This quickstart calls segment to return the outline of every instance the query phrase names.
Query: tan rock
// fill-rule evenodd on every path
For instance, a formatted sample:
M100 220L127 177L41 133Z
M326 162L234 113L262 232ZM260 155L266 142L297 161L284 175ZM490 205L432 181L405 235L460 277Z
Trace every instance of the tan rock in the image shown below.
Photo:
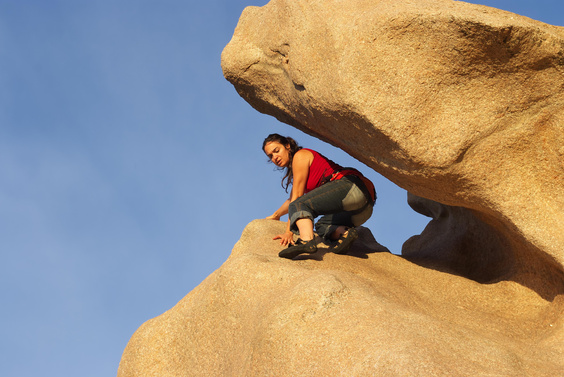
M564 326L561 310L564 299L560 296L552 302L545 300L532 290L514 282L504 281L493 284L481 284L459 276L422 267L390 253L365 251L359 255L354 243L351 256L323 252L311 259L288 260L277 257L280 246L270 238L284 229L285 223L269 220L257 220L248 225L227 262L174 307L162 315L145 323L133 336L124 352L117 377L145 376L470 376L558 376L564 369ZM363 229L364 248L369 242L369 231Z
M472 279L479 282L485 283L497 280L501 276L507 276L514 268L514 261L510 258L512 245L494 228L477 218L472 211L465 208L448 206L408 193L408 203L415 211L432 218L432 219L421 234L412 237L403 244L402 255L408 259L431 268L458 274Z
M281 247L270 238L285 228L281 221L257 220L248 225L227 262L168 312L144 324L132 337L120 363L118 377L143 376L559 376L564 370L564 29L486 7L447 0L273 0L262 8L247 8L221 60L225 76L253 107L343 149L410 192L409 205L432 218L424 233L405 242L401 257L389 253L371 237L367 229L348 255L338 255L322 250L311 258L290 261L276 257Z
M245 100L257 109L341 148L415 195L448 205L469 209L510 244L503 252L511 277L546 291L547 296L563 293L564 230L564 28L549 25L510 13L483 6L448 0L399 1L395 0L273 0L262 8L253 7L245 9L233 37L221 56L224 73ZM555 278L556 284L546 288L546 273Z

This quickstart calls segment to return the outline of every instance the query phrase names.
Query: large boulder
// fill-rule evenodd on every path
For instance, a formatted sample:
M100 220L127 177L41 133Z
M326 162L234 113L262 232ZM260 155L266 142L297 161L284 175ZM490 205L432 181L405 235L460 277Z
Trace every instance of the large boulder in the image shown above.
M119 366L118 377L151 376L557 376L564 368L564 29L491 8L448 0L273 0L265 6L245 9L232 40L221 55L224 74L245 100L258 109L346 151L410 192L409 205L432 219L422 234L406 241L400 257L389 253L373 239L366 228L347 256L321 251L312 257L293 261L276 257L281 247L271 238L286 226L279 221L257 220L248 225L227 262L168 312L147 322L132 336Z
M415 195L450 206L466 208L495 231L507 246L499 251L506 263L503 278L512 278L539 290L546 298L563 293L564 232L564 28L549 25L497 9L450 0L399 1L395 0L273 0L263 7L250 7L245 10L231 40L221 56L225 76L254 108L339 147Z
M349 255L338 255L322 250L311 257L295 260L279 259L280 244L272 240L272 235L283 231L287 224L271 220L256 220L248 225L227 261L172 309L140 326L124 350L117 377L158 376L162 377L215 376L348 376L508 376L560 376L564 368L564 333L561 296L554 302L546 301L535 292L515 282L503 281L493 284L483 284L455 275L424 267L387 252L375 242L367 229L362 229L360 241L354 243Z

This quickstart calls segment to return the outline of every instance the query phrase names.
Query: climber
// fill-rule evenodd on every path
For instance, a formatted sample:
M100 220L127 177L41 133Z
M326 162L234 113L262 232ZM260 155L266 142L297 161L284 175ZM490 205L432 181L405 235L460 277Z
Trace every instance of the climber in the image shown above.
M290 197L268 219L278 220L288 213L288 224L285 232L275 236L274 240L281 239L280 244L288 247L279 253L280 257L291 259L303 253L316 253L319 242L314 234L314 221L317 216L323 215L315 224L315 230L320 237L328 241L334 241L332 251L339 254L346 253L352 242L359 236L356 227L366 222L372 214L376 196L373 184L356 169L342 167L313 150L300 147L294 139L276 134L271 134L264 140L262 149L272 163L285 172L281 185L288 191L288 187L292 185ZM299 238L294 242L293 233L299 234Z

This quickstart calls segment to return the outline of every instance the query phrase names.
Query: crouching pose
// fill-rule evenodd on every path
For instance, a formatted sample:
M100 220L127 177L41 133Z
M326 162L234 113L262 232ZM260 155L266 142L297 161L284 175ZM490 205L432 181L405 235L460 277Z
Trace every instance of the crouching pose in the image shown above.
M356 169L342 167L313 150L300 147L294 139L271 133L263 142L263 151L273 163L286 173L281 182L286 191L291 184L291 196L268 219L279 220L281 216L288 214L288 225L285 232L274 237L281 240L281 244L288 247L279 253L280 257L292 259L303 253L316 253L318 243L314 235L314 219L321 216L315 224L315 230L321 238L336 243L331 251L341 254L346 253L351 244L358 236L356 227L366 222L372 214L376 196L373 184ZM294 243L293 233L300 235Z

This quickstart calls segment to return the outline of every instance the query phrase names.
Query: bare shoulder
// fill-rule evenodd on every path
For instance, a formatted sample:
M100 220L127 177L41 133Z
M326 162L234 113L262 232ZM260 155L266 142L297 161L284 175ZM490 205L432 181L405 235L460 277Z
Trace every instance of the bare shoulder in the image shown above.
M308 150L304 149L301 149L295 153L293 158L293 162L296 163L306 163L306 162L310 164L313 160L314 156L312 152Z

